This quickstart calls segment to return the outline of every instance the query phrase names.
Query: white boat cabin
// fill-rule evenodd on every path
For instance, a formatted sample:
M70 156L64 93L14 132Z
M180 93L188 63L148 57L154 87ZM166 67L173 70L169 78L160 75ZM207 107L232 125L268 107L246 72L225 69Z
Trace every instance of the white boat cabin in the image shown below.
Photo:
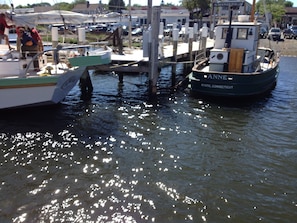
M247 73L254 72L255 68L254 63L257 59L257 52L259 37L258 39L260 23L248 22L248 16L239 17L237 22L232 22L230 27L229 21L228 23L218 24L215 29L215 39L214 48L210 50L209 63L209 71L224 72ZM231 28L231 32L229 38L228 35L229 28Z
M33 63L30 63L31 59L32 61L32 56L29 55L29 52L26 52L26 57L24 58L21 57L21 53L17 51L13 51L9 50L7 45L5 44L0 44L0 61L1 65L0 74L0 78L3 77L8 77L8 76L12 77L16 76L23 75L22 71L29 70L34 70ZM43 55L39 57L38 58L39 67L41 68L45 66L47 62L46 57ZM30 66L27 68L28 64Z

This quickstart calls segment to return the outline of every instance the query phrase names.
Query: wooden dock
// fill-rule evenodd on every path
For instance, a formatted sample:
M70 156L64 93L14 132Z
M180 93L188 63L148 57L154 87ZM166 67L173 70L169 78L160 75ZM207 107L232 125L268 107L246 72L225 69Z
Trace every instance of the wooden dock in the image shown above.
M126 48L123 55L116 54L112 54L111 58L112 62L108 65L103 65L89 66L88 69L91 70L95 70L98 72L109 72L111 71L125 73L147 73L149 70L149 57L143 57L143 49L128 49ZM176 61L184 61L190 58L194 58L194 55L199 51L199 47L200 41L193 41L192 44L192 57L189 57L189 52L191 51L189 48L189 43L180 42L177 44ZM174 55L173 44L163 45L161 55L159 59L160 64L164 65L169 64L167 65L174 63L172 62ZM206 48L209 48L213 47L214 41L213 39L207 39ZM191 61L188 62L191 63Z

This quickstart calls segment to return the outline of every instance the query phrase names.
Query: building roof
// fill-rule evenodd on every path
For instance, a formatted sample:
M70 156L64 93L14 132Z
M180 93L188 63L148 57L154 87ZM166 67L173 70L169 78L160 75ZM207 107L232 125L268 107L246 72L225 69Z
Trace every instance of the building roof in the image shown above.
M286 14L296 14L297 16L297 7L287 7L285 8Z

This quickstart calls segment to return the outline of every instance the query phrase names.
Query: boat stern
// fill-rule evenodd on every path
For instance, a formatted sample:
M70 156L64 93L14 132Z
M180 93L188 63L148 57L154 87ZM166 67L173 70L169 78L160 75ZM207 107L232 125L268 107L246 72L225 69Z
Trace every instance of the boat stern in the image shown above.
M67 71L65 74L60 75L55 89L53 94L52 99L53 103L57 103L61 102L74 87L78 82L81 77L84 73L84 72L88 72L86 68L87 67L77 67Z

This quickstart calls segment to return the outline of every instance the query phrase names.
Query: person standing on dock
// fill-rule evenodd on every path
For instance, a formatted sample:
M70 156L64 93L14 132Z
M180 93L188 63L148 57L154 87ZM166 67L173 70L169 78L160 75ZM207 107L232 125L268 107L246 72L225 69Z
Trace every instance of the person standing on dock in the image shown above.
M44 50L44 49L41 36L39 34L36 28L32 27L34 28L27 27L28 32L30 33L32 38L34 39L37 44L38 53L39 52L43 52Z
M10 51L13 48L10 45L8 36L9 35L5 34L5 28L12 28L16 26L14 25L8 25L6 21L6 15L3 13L1 13L0 16L0 40L4 39L9 48Z
M37 43L26 31L23 27L21 27L17 29L18 38L21 44L22 59L26 58L26 52L29 52L30 56L34 57L38 52L38 48ZM34 62L33 60L33 64L36 71L37 70L39 69L39 65L38 58L35 58Z

